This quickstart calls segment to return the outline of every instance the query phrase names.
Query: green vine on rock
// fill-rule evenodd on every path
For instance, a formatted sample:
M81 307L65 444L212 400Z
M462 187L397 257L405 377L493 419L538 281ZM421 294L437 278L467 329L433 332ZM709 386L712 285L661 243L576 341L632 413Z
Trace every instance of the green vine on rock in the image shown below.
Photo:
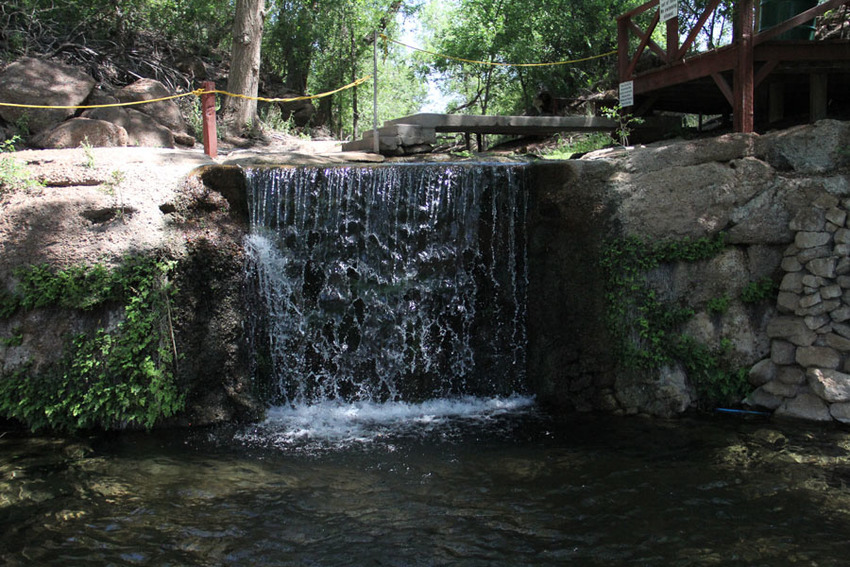
M94 427L117 428L132 426L152 427L158 419L171 416L183 408L184 400L173 377L176 355L171 328L170 303L175 291L169 277L175 265L174 261L148 256L133 256L125 259L117 269L109 270L102 265L72 267L55 273L45 266L36 266L16 272L20 282L11 302L7 296L4 301L6 305L14 303L21 309L56 307L86 311L111 303L123 304L123 320L110 330L101 327L90 333L82 333L70 337L61 362L47 371L35 375L27 368L0 378L0 415L22 421L34 430L45 428L69 431Z
M664 263L702 261L714 257L726 248L725 234L719 233L712 237L647 243L637 237L628 237L607 242L603 247L600 264L605 276L606 322L620 362L625 369L640 370L657 369L678 360L684 367L704 402L719 402L743 397L747 392L746 371L726 368L721 356L732 346L725 342L714 350L681 333L678 328L696 314L689 305L675 305L661 300L649 284L647 278L649 272ZM729 298L725 296L708 303L708 312L723 313L728 306Z

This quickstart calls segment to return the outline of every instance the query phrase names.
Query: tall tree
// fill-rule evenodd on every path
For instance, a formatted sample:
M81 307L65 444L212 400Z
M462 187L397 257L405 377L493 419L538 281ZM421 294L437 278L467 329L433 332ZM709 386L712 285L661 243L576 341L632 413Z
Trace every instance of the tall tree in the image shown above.
M280 76L285 86L300 93L319 93L335 89L360 77L371 74L374 31L396 37L402 19L417 9L417 1L385 0L278 0L270 5L263 50L264 75L267 69ZM410 67L410 54L401 50L394 51L392 47L385 53L381 42L379 109L379 119L395 118L416 111L424 98L426 86ZM347 90L316 101L318 110L313 123L323 125L343 138L361 129L360 120L364 115L371 118L372 106L371 85Z
M229 92L250 97L256 97L258 93L262 41L265 13L265 0L236 0L236 9L233 28L233 39L231 63L227 86ZM228 133L232 135L242 134L257 122L257 101L245 98L229 97L224 100L223 111L225 127Z
M454 0L450 2L430 0L423 22L431 38L429 45L432 51L455 57L494 63L538 63L570 60L615 50L617 38L616 16L644 0ZM533 67L492 66L463 63L455 60L432 57L429 62L434 80L440 81L445 94L460 95L460 99L455 99L454 111L501 114L522 111L529 107L538 91L544 90L561 97L571 97L586 89L597 87L609 76L613 84L614 58L597 59L572 65Z

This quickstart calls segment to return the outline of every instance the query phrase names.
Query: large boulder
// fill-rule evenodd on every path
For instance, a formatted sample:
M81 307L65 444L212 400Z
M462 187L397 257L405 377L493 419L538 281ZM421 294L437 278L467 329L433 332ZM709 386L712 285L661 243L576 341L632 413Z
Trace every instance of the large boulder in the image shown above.
M129 145L138 146L174 148L174 136L171 130L161 124L155 119L149 115L132 108L109 107L93 109L85 112L83 116L87 118L106 121L118 125L127 131Z
M652 372L643 373L639 372L623 373L618 375L615 382L614 393L618 403L629 413L643 413L660 417L670 417L676 414L684 412L695 400L695 394L687 379L686 371L678 363L656 369L654 376Z
M25 57L10 65L0 74L0 101L11 103L50 106L72 106L81 105L90 94L95 84L94 80L79 69L62 63ZM46 131L74 114L74 109L61 108L51 109L35 109L0 106L0 115L5 121L13 124L24 122L27 129L34 134Z
M756 139L755 148L756 155L764 159L774 167L781 170L791 170L801 173L823 173L850 164L850 156L842 149L850 146L850 123L833 120L822 120L812 125L804 125L786 130L769 133Z
M724 163L751 155L751 149L754 136L747 134L729 134L716 138L681 141L663 142L646 147L637 152L627 152L624 167L626 171L634 173L646 173L680 167L687 167L709 163Z
M76 118L62 123L52 130L41 134L34 139L34 144L45 149L56 149L75 148L84 143L96 147L119 147L128 145L128 135L125 129L110 122L85 118Z
M310 100L297 100L277 103L281 111L282 118L285 120L291 119L293 123L296 127L303 127L308 125L313 117L316 113L316 109ZM293 98L302 96L294 93L287 93L283 98Z
M179 133L187 133L187 127L179 108L173 99L135 105L134 109L150 116L163 125L172 130ZM123 88L115 91L114 96L121 103L154 100L168 97L173 95L158 81L151 79L141 79Z

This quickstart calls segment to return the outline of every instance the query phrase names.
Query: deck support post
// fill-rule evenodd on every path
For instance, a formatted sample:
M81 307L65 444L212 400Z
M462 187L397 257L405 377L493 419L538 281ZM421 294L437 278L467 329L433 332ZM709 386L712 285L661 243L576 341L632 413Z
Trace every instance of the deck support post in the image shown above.
M737 55L734 82L734 94L733 115L734 128L736 132L751 133L754 129L754 71L753 48L754 18L754 0L741 0L738 4L738 23L737 36L735 40Z
M621 18L617 20L618 32L618 70L619 82L625 82L629 80L628 73L630 60L629 53L629 33L628 18Z
M824 73L814 73L810 75L810 122L814 122L823 119L827 117L827 110L828 98L827 94L828 86L828 76Z
M666 51L667 55L667 63L668 65L673 63L677 57L679 49L679 32L678 17L672 18L666 21L666 35L667 47Z
M777 81L769 83L768 92L768 123L774 123L784 119L784 83Z

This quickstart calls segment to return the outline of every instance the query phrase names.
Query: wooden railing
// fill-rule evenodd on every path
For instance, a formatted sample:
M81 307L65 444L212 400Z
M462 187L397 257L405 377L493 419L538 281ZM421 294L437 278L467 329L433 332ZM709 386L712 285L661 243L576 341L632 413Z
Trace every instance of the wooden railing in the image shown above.
M734 31L731 45L714 51L726 50L723 55L703 65L695 64L676 74L683 81L710 75L733 107L736 131L752 132L752 104L754 86L774 69L776 61L763 66L759 70L758 76L754 76L753 61L753 47L775 38L791 29L844 4L850 4L850 0L828 0L789 19L769 29L757 33L755 27L755 9L754 0L739 0L735 5L736 21L733 26ZM662 47L651 39L659 23L660 17L659 0L650 1L618 17L618 71L620 82L635 81L634 94L642 94L657 88L652 81L640 81L641 75L650 75L685 64L686 60L705 53L687 55L692 51L697 39L714 12L719 8L721 0L711 0L680 44L678 17L666 21L666 46ZM654 53L662 65L647 72L637 72L637 65L647 49ZM641 29L634 18L656 8L646 29ZM720 73L733 70L733 87L729 85ZM633 53L630 46L632 35L640 41Z

